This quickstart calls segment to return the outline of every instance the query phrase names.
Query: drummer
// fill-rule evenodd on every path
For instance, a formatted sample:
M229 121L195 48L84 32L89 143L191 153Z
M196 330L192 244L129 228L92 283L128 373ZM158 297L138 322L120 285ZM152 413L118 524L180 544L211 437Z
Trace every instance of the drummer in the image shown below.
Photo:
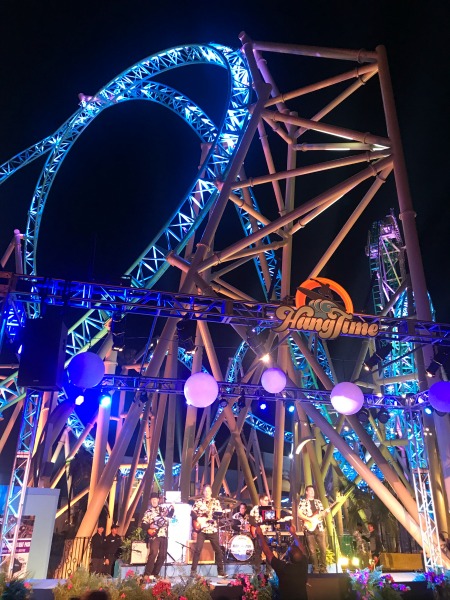
M250 529L249 516L249 511L246 503L241 502L239 506L239 511L233 514L232 519L232 527L233 531L239 534L245 534L249 533Z

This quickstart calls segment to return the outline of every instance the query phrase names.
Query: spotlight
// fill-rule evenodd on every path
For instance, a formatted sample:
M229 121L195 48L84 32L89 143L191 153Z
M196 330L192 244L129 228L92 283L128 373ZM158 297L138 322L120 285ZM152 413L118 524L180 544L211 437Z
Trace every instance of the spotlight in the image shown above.
M425 414L430 415L432 415L433 411L433 408L429 406L427 406L424 410Z
M186 353L190 354L194 354L196 349L195 345L196 325L195 321L191 320L190 315L186 314L177 324L178 343L181 348L185 350Z
M84 400L84 398L83 394L81 394L77 396L75 400L75 405L79 406L83 404Z
M352 566L357 567L359 567L360 563L360 559L357 557L352 557L351 562Z
M431 378L435 376L437 372L442 365L435 360L433 360L430 364L426 370L426 373L427 377Z
M259 402L259 409L262 410L266 410L267 408L267 404L265 400L264 399L260 399Z
M344 556L340 556L338 560L338 565L342 567L348 567L349 563L349 558Z
M268 354L266 354L262 356L260 360L265 363L268 363L270 360L270 355Z
M375 353L364 362L364 369L369 371L381 362L389 355L392 350L392 344L388 343L381 346L377 347Z
M243 394L238 398L237 403L237 405L239 409L241 409L245 408L246 401L245 396L245 394Z
M111 396L109 393L103 392L102 393L99 400L99 404L104 408L106 408L110 406L112 401Z
M370 414L369 412L366 408L362 408L356 415L357 416L360 423L362 424L366 424L369 422Z
M124 318L119 315L114 314L112 318L111 324L112 342L112 350L120 352L124 351L125 345L125 325Z
M448 356L448 352L442 351L444 350L439 349L430 364L426 370L426 375L431 378L435 376L437 372L443 365L443 363Z
M249 346L254 352L257 356L264 347L264 341L262 338L261 332L259 333L257 332L257 328L247 327L246 332L247 342Z
M219 401L218 406L218 407L222 409L228 406L228 401L224 398L223 398Z
M384 408L381 408L378 412L376 419L377 418L379 422L379 423L386 424L388 421L390 417L390 415L388 411Z
M289 413L293 413L295 409L295 406L292 404L291 403L288 407L288 411Z

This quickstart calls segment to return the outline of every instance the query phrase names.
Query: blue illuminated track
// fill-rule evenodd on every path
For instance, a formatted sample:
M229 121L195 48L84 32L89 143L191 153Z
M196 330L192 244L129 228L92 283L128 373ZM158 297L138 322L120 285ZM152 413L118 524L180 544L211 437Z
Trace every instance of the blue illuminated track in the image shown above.
M180 252L203 221L219 192L216 183L226 177L228 167L238 147L251 116L252 83L245 59L241 52L217 44L181 46L158 53L143 60L126 70L91 97L84 97L78 110L52 135L17 155L0 167L0 183L40 156L48 155L35 189L29 210L24 251L24 273L36 274L39 231L47 198L60 167L75 142L93 120L106 109L128 100L148 100L169 108L193 129L201 143L209 143L210 149L191 187L163 228L150 242L126 272L135 287L151 288L168 268L166 257L170 251ZM170 70L192 65L206 65L225 69L228 76L228 92L224 105L223 122L218 126L193 102L175 89L154 81L157 76ZM97 310L90 310L70 328L67 350L68 359L108 333L105 324L110 317L108 312ZM18 401L21 396L14 373L0 383L0 407ZM18 307L10 307L7 322L11 330L18 327L21 321L15 313Z

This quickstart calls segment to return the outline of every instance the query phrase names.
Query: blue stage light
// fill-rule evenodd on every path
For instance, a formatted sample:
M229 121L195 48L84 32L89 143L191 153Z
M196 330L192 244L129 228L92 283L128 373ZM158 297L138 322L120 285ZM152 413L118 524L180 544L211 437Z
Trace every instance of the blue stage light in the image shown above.
M261 403L260 401L259 408L262 410L266 410L267 406L266 402L262 401Z
M288 410L291 413L293 413L295 409L294 405L289 405Z
M102 393L99 400L99 404L103 407L106 408L110 406L111 404L111 395L107 393Z

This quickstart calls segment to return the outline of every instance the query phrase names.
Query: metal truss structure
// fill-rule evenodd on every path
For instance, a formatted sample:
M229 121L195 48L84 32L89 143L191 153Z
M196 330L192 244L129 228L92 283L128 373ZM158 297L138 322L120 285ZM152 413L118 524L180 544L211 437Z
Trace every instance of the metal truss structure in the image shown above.
M14 559L25 498L26 489L30 472L32 454L35 447L37 428L42 400L42 393L35 393L30 391L27 395L24 404L21 427L19 435L16 453L3 516L3 521L0 540L0 569L4 570L6 565L9 577L13 574Z
M277 510L288 492L294 513L302 485L314 482L324 503L330 479L343 489L354 485L379 498L417 542L421 543L431 565L440 561L435 552L437 526L447 518L436 510L427 522L421 515L431 505L427 482L402 454L406 440L418 441L419 429L411 437L407 415L417 415L426 403L426 392L419 389L415 354L433 345L450 346L450 325L433 323L424 281L397 122L385 50L357 51L255 42L243 33L238 51L215 44L179 46L146 58L116 77L93 96L81 96L80 108L53 134L0 166L0 183L36 159L46 158L31 201L24 241L24 275L8 278L8 288L2 297L2 336L13 341L26 318L38 318L42 305L63 307L77 316L69 328L67 362L78 353L94 348L113 366L117 357L111 346L111 316L139 315L159 325L159 342L152 352L142 351L142 362L125 366L125 374L107 373L101 387L114 390L118 427L112 428L105 413L89 426L72 410L65 430L71 445L64 459L73 458L81 444L93 454L89 501L77 535L90 536L105 501L125 532L142 496L144 503L155 481L166 489L180 488L184 501L190 497L190 486L211 479L214 493L230 488L226 478L233 453L237 454L239 488L229 491L237 501L243 488L254 503L259 491L271 492ZM37 266L38 238L46 201L60 167L76 140L105 108L133 100L147 100L168 108L194 131L203 150L195 181L161 230L143 243L146 247L125 272L129 286L40 278ZM384 386L384 395L364 394L371 421L363 428L356 417L337 415L329 401L329 391L342 376L332 343L302 331L274 332L279 304L293 306L292 290L302 281L321 276L339 256L347 236L370 203L374 204L394 172L397 184L398 210L402 216L402 233L393 212L371 228L368 247L375 312L354 317L380 326L376 343L392 344L392 352L367 379L360 372L370 344L356 335L353 380L371 393ZM216 122L182 92L159 81L166 72L189 66L205 65L226 70L228 81L222 120ZM183 413L177 401L183 390L177 364L187 371L209 370L220 383L219 404L200 411L190 405ZM265 356L287 374L289 385L276 403L273 423L262 420L252 405L265 394L259 383ZM319 243L324 215L339 220L339 226L311 263L304 259L299 281L292 282L296 240L311 230ZM380 111L387 129L373 133L369 116L355 127L341 107L364 101L364 93L378 98L381 90ZM13 368L0 383L0 413L17 415L26 393L17 386L17 373ZM195 356L187 355L176 332L176 323L188 315L195 327ZM325 60L334 68L309 83L296 79L303 61ZM285 56L300 61L289 90L273 76ZM305 437L315 437L315 448L293 456L289 482L282 471L285 455ZM225 365L218 352L224 330L233 333L234 354ZM154 290L168 268L180 274L178 290ZM271 470L263 463L257 432L270 438L274 466ZM89 430L110 431L111 452L99 448ZM176 419L183 419L184 437L178 461L174 453ZM138 441L129 468L123 466L125 448L136 434ZM263 170L247 174L253 167L247 156L258 153ZM291 425L284 412L289 401L296 408ZM382 423L377 416L380 408L388 409L390 419ZM219 436L226 439L220 457L215 442ZM432 478L443 478L435 464L430 464ZM55 447L53 457L56 471L61 458ZM222 243L219 233L225 228L230 235ZM64 390L57 401L71 403ZM61 475L54 473L50 485L56 485ZM414 481L418 502L411 498ZM201 479L193 478L201 463ZM148 468L137 468L144 459Z

